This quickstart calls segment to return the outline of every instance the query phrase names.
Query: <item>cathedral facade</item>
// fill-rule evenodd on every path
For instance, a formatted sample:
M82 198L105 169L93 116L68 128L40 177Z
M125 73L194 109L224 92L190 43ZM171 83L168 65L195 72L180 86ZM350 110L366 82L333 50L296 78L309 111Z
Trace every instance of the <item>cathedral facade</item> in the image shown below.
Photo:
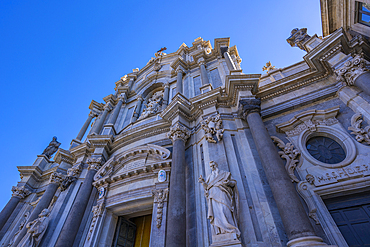
M86 121L68 150L60 148L56 137L32 165L18 167L22 179L12 188L13 196L0 214L0 246L85 246L114 247L149 246L154 247L199 246L267 247L274 246L368 246L370 242L370 162L370 51L369 32L370 4L358 1L340 1L320 0L324 38L308 34L305 28L294 28L286 41L293 47L307 51L303 60L284 68L275 68L269 61L264 68L265 74L243 74L237 46L230 46L230 38L218 38L212 43L197 37L190 46L182 44L177 51L166 54L164 48L158 51L142 69L135 69L116 82L114 91L100 102L92 100Z

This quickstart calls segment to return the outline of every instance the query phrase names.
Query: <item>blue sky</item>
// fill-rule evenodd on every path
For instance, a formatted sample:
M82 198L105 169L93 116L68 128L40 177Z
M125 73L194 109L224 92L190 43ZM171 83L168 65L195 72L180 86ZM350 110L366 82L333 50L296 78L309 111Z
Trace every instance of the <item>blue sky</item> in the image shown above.
M18 166L30 166L55 135L62 144L61 148L68 149L71 140L76 137L89 112L88 107L92 99L102 103L102 98L114 92L114 82L134 68L142 68L159 48L166 46L168 53L176 51L182 43L189 45L198 37L211 41L212 47L214 38L231 37L230 45L237 45L244 73L262 73L262 68L269 60L275 67L285 67L302 60L305 53L297 48L291 48L286 41L292 29L306 27L310 35L317 34L322 36L319 0L241 1L74 1L3 0L0 3L0 79L1 83L0 98L3 107L0 125L3 137L0 143L1 164L0 195L0 209L6 204L11 195L11 186L16 185L19 180Z

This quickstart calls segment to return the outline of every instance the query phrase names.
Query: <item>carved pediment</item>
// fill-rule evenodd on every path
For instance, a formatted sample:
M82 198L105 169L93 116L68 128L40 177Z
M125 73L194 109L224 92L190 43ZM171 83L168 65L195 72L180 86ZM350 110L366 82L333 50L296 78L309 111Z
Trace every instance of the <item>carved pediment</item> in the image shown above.
M171 153L168 149L156 145L150 144L146 144L146 145L135 147L117 154L108 160L99 170L94 177L94 181L102 181L109 182L144 172L148 172L155 169L159 167L169 166L170 162L168 159Z

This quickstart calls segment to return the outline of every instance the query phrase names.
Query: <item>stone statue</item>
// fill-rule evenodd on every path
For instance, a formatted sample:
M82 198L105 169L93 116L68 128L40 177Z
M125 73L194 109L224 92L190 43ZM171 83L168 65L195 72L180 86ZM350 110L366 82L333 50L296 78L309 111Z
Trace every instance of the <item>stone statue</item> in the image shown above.
M206 182L202 176L200 176L198 181L203 185L205 192L205 196L207 200L208 208L208 213L207 217L210 221L211 226L212 230L212 235L216 235L230 233L235 233L237 237L240 237L240 232L237 225L236 216L238 208L238 193L236 185L236 181L231 177L231 173L226 171L220 170L218 169L218 165L215 161L210 161L210 166L212 170L211 174L208 176Z
M10 241L7 246L8 247L12 246L12 245L17 237L18 235L24 227L24 226L26 223L29 217L30 213L31 212L26 212L23 216L24 218L19 225L18 231L15 233L13 237Z
M151 114L153 113L157 113L160 109L161 103L162 105L163 93L165 92L161 91L157 91L159 92L155 92L149 100L149 103L147 104L143 103L146 105L146 109L144 109L141 115L138 120L139 120L143 119L147 117Z
M56 152L61 144L57 141L57 137L54 136L52 140L49 144L47 148L43 151L42 155L44 155L48 157L50 159L52 155Z
M306 50L303 44L309 39L311 38L311 36L307 34L307 28L302 28L300 29L296 28L291 31L291 36L287 38L287 42L292 46L290 47L297 47L303 50Z
M213 137L214 134L216 134L216 137L218 141L221 141L223 137L224 130L222 126L222 120L220 114L216 114L218 115L208 117L207 119L201 122L201 127L205 132L205 137L208 142L212 143L216 143L216 141Z
M48 217L50 213L49 209L45 208L39 215L39 217L33 221L28 223L25 228L28 228L27 233L23 238L19 244L18 246L21 247L37 247L41 241L44 234L48 226L49 221Z

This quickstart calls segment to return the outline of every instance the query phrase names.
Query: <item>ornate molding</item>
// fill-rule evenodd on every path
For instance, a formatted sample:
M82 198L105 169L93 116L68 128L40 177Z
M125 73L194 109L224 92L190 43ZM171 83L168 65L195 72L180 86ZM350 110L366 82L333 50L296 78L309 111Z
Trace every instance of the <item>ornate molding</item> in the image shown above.
M358 77L364 73L370 71L365 67L366 61L362 56L362 54L358 54L350 60L344 63L344 65L340 68L334 71L337 75L337 80L344 82L349 86L353 86L355 81Z
M57 172L53 172L50 177L50 183L55 183L59 185L61 185L65 177L62 173Z
M355 135L355 137L356 141L360 143L363 142L370 145L370 125L366 126L365 128L361 128L362 119L362 115L358 113L356 114L354 114L351 118L351 126L348 127L348 131L349 130L353 131L350 133Z
M304 200L306 203L308 207L308 212L309 210L308 216L314 220L316 224L317 225L321 224L317 216L317 209L315 204L313 200L312 199L312 195L310 194L309 187L310 185L305 181L300 181L297 186L297 190L300 195Z
M103 158L101 157L92 157L87 160L88 168L88 170L94 170L98 171L101 167L103 162Z
M176 124L170 127L170 131L167 135L172 141L173 142L174 142L179 139L183 140L185 143L189 137L190 137L191 133L188 128L184 126L177 122Z
M67 170L67 175L63 181L61 185L61 191L63 191L67 189L70 185L73 182L78 178L82 170L82 166L83 165L79 164L72 167Z
M218 115L208 117L207 119L201 122L201 126L205 133L206 140L211 143L216 143L216 141L213 136L215 133L216 135L216 137L219 142L222 140L223 136L224 129L222 125L222 120L220 114L216 114Z
M152 196L154 196L154 203L157 203L157 207L156 224L157 228L160 228L162 223L163 212L164 202L167 202L168 194L168 189L155 189L157 190L152 190Z
M254 99L243 99L239 101L242 112L242 118L246 120L248 114L254 112L258 112L258 114L261 110L261 99L257 99L253 98Z
M18 186L13 186L11 190L13 192L11 196L18 197L21 199L23 199L28 196L31 192L24 186L16 187Z
M104 211L105 207L104 203L101 203L94 206L93 205L92 212L93 214L91 224L89 229L88 238L89 241L94 230L96 223L98 219L98 217L102 216L102 215Z
M297 149L294 149L294 145L291 143L287 143L285 144L282 140L277 137L273 136L271 136L272 139L282 151L278 152L281 157L286 160L285 168L292 182L299 182L298 178L295 176L294 171L296 168L297 164L299 161L298 155L299 157L300 153Z

